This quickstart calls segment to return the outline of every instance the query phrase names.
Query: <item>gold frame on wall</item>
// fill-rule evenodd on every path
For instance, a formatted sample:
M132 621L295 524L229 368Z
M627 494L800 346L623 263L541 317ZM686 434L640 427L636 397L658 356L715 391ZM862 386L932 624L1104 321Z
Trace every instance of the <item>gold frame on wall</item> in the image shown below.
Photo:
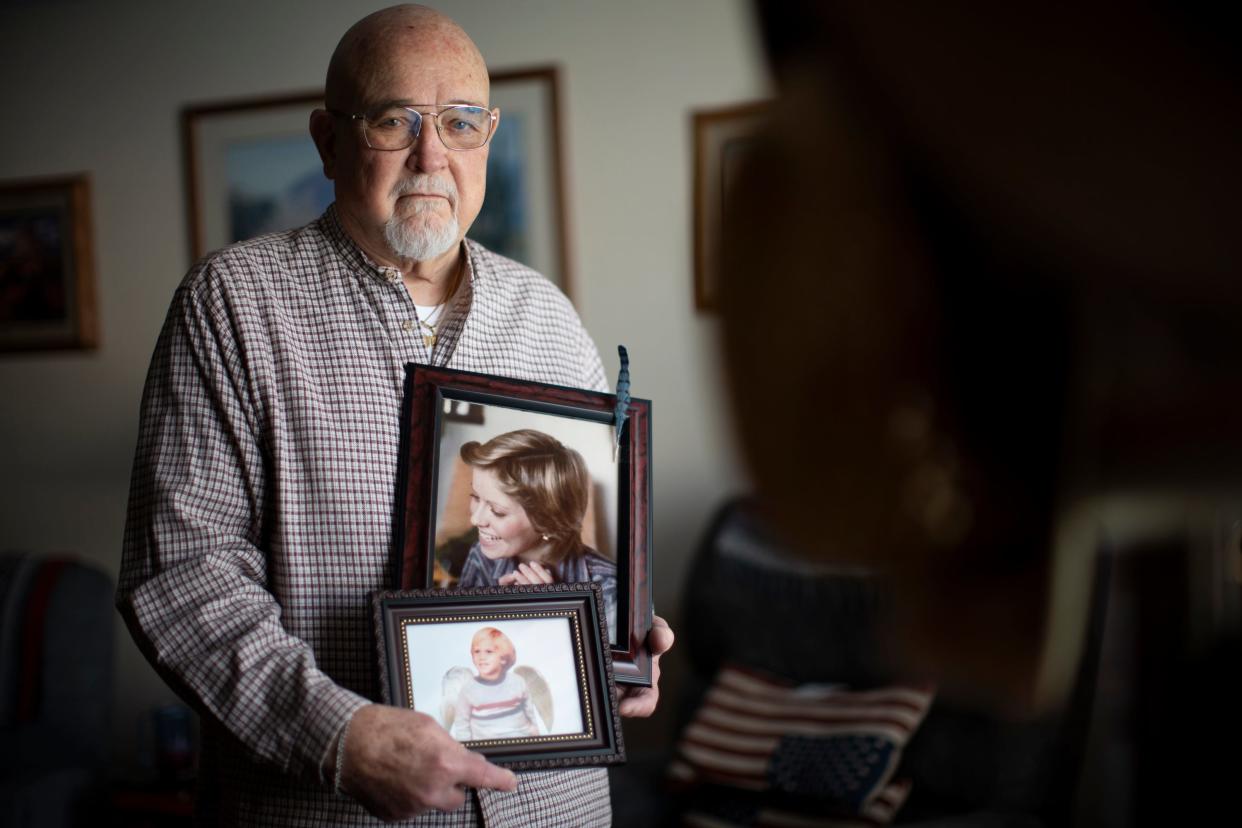
M0 182L0 352L70 349L91 349L97 346L98 332L95 298L94 256L90 207L90 180L86 172L65 176Z
M693 113L694 157L694 290L696 310L716 311L718 296L720 231L731 173L754 132L767 112L768 103L757 102Z

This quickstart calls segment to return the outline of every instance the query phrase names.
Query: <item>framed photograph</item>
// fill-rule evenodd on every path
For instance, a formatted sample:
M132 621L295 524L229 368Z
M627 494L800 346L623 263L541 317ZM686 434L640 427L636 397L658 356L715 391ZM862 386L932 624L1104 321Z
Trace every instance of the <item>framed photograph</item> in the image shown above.
M730 191L741 162L752 145L753 138L767 111L767 104L753 103L727 108L693 113L694 151L694 243L695 305L698 310L715 311L718 305L720 229Z
M379 592L373 596L373 611L380 670L382 700L387 704L413 709L435 718L454 738L498 764L521 770L623 763L625 755L609 652L601 644L602 596L597 584L557 584L538 587L503 587L445 592L436 590Z
M618 682L650 686L652 662L644 644L652 623L650 564L651 548L650 401L632 397L618 446L614 424L615 395L420 365L408 364L402 420L401 460L394 548L397 584L401 589L468 588L547 583L590 582L600 585L605 617L604 628Z
M569 261L560 112L560 72L554 65L491 73L491 106L500 110L500 122L490 143L486 196L482 208L468 235L494 251L516 260L540 272L573 299Z
M84 173L71 176L0 183L0 351L19 351L94 348L97 340L89 177Z
M318 217L334 199L333 184L323 174L322 164L308 128L311 111L323 107L322 92L317 90L303 93L202 104L186 108L182 114L191 243L194 259L223 246L262 234L299 227Z
M193 105L182 112L192 253L194 258L232 243L266 233L299 227L318 217L334 199L333 184L323 174L321 161L308 129L312 110L323 107L322 91ZM532 267L570 294L559 105L559 71L552 66L491 74L491 106L501 109L500 125L489 143L487 198L468 235L496 252Z

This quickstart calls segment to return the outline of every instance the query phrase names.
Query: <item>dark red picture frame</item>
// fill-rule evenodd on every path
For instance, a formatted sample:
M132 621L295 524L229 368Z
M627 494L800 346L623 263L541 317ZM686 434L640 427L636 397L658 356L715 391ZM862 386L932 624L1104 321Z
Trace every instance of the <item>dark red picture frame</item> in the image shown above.
M612 422L616 395L450 369L407 364L401 428L401 455L393 549L393 569L398 589L426 589L432 586L436 483L441 465L438 449L445 400L465 401L605 423ZM652 663L645 641L652 625L651 414L651 400L631 398L622 432L618 456L617 561L618 598L617 636L610 651L617 683L650 687Z

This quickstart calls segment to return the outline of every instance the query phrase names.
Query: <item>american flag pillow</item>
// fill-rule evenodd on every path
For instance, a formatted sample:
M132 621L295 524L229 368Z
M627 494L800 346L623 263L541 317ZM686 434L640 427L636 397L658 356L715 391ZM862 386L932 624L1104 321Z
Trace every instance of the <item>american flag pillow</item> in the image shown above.
M926 715L934 694L928 686L893 686L855 691L836 685L797 685L741 667L728 665L720 671L677 745L677 755L667 771L673 781L689 788L701 787L711 795L695 796L686 823L710 826L749 825L825 826L882 825L890 822L910 791L910 781L892 779L905 744Z

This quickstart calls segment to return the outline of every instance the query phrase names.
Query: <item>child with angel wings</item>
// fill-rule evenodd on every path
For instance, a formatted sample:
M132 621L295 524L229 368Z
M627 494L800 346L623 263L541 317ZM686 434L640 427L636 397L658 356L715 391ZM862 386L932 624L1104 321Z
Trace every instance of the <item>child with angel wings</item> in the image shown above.
M496 627L484 627L476 632L471 641L471 656L477 675L464 667L454 667L447 671L443 680L442 717L445 728L459 741L474 741L547 735L552 722L552 698L547 682L536 668L523 665L515 667L516 653L511 640Z

